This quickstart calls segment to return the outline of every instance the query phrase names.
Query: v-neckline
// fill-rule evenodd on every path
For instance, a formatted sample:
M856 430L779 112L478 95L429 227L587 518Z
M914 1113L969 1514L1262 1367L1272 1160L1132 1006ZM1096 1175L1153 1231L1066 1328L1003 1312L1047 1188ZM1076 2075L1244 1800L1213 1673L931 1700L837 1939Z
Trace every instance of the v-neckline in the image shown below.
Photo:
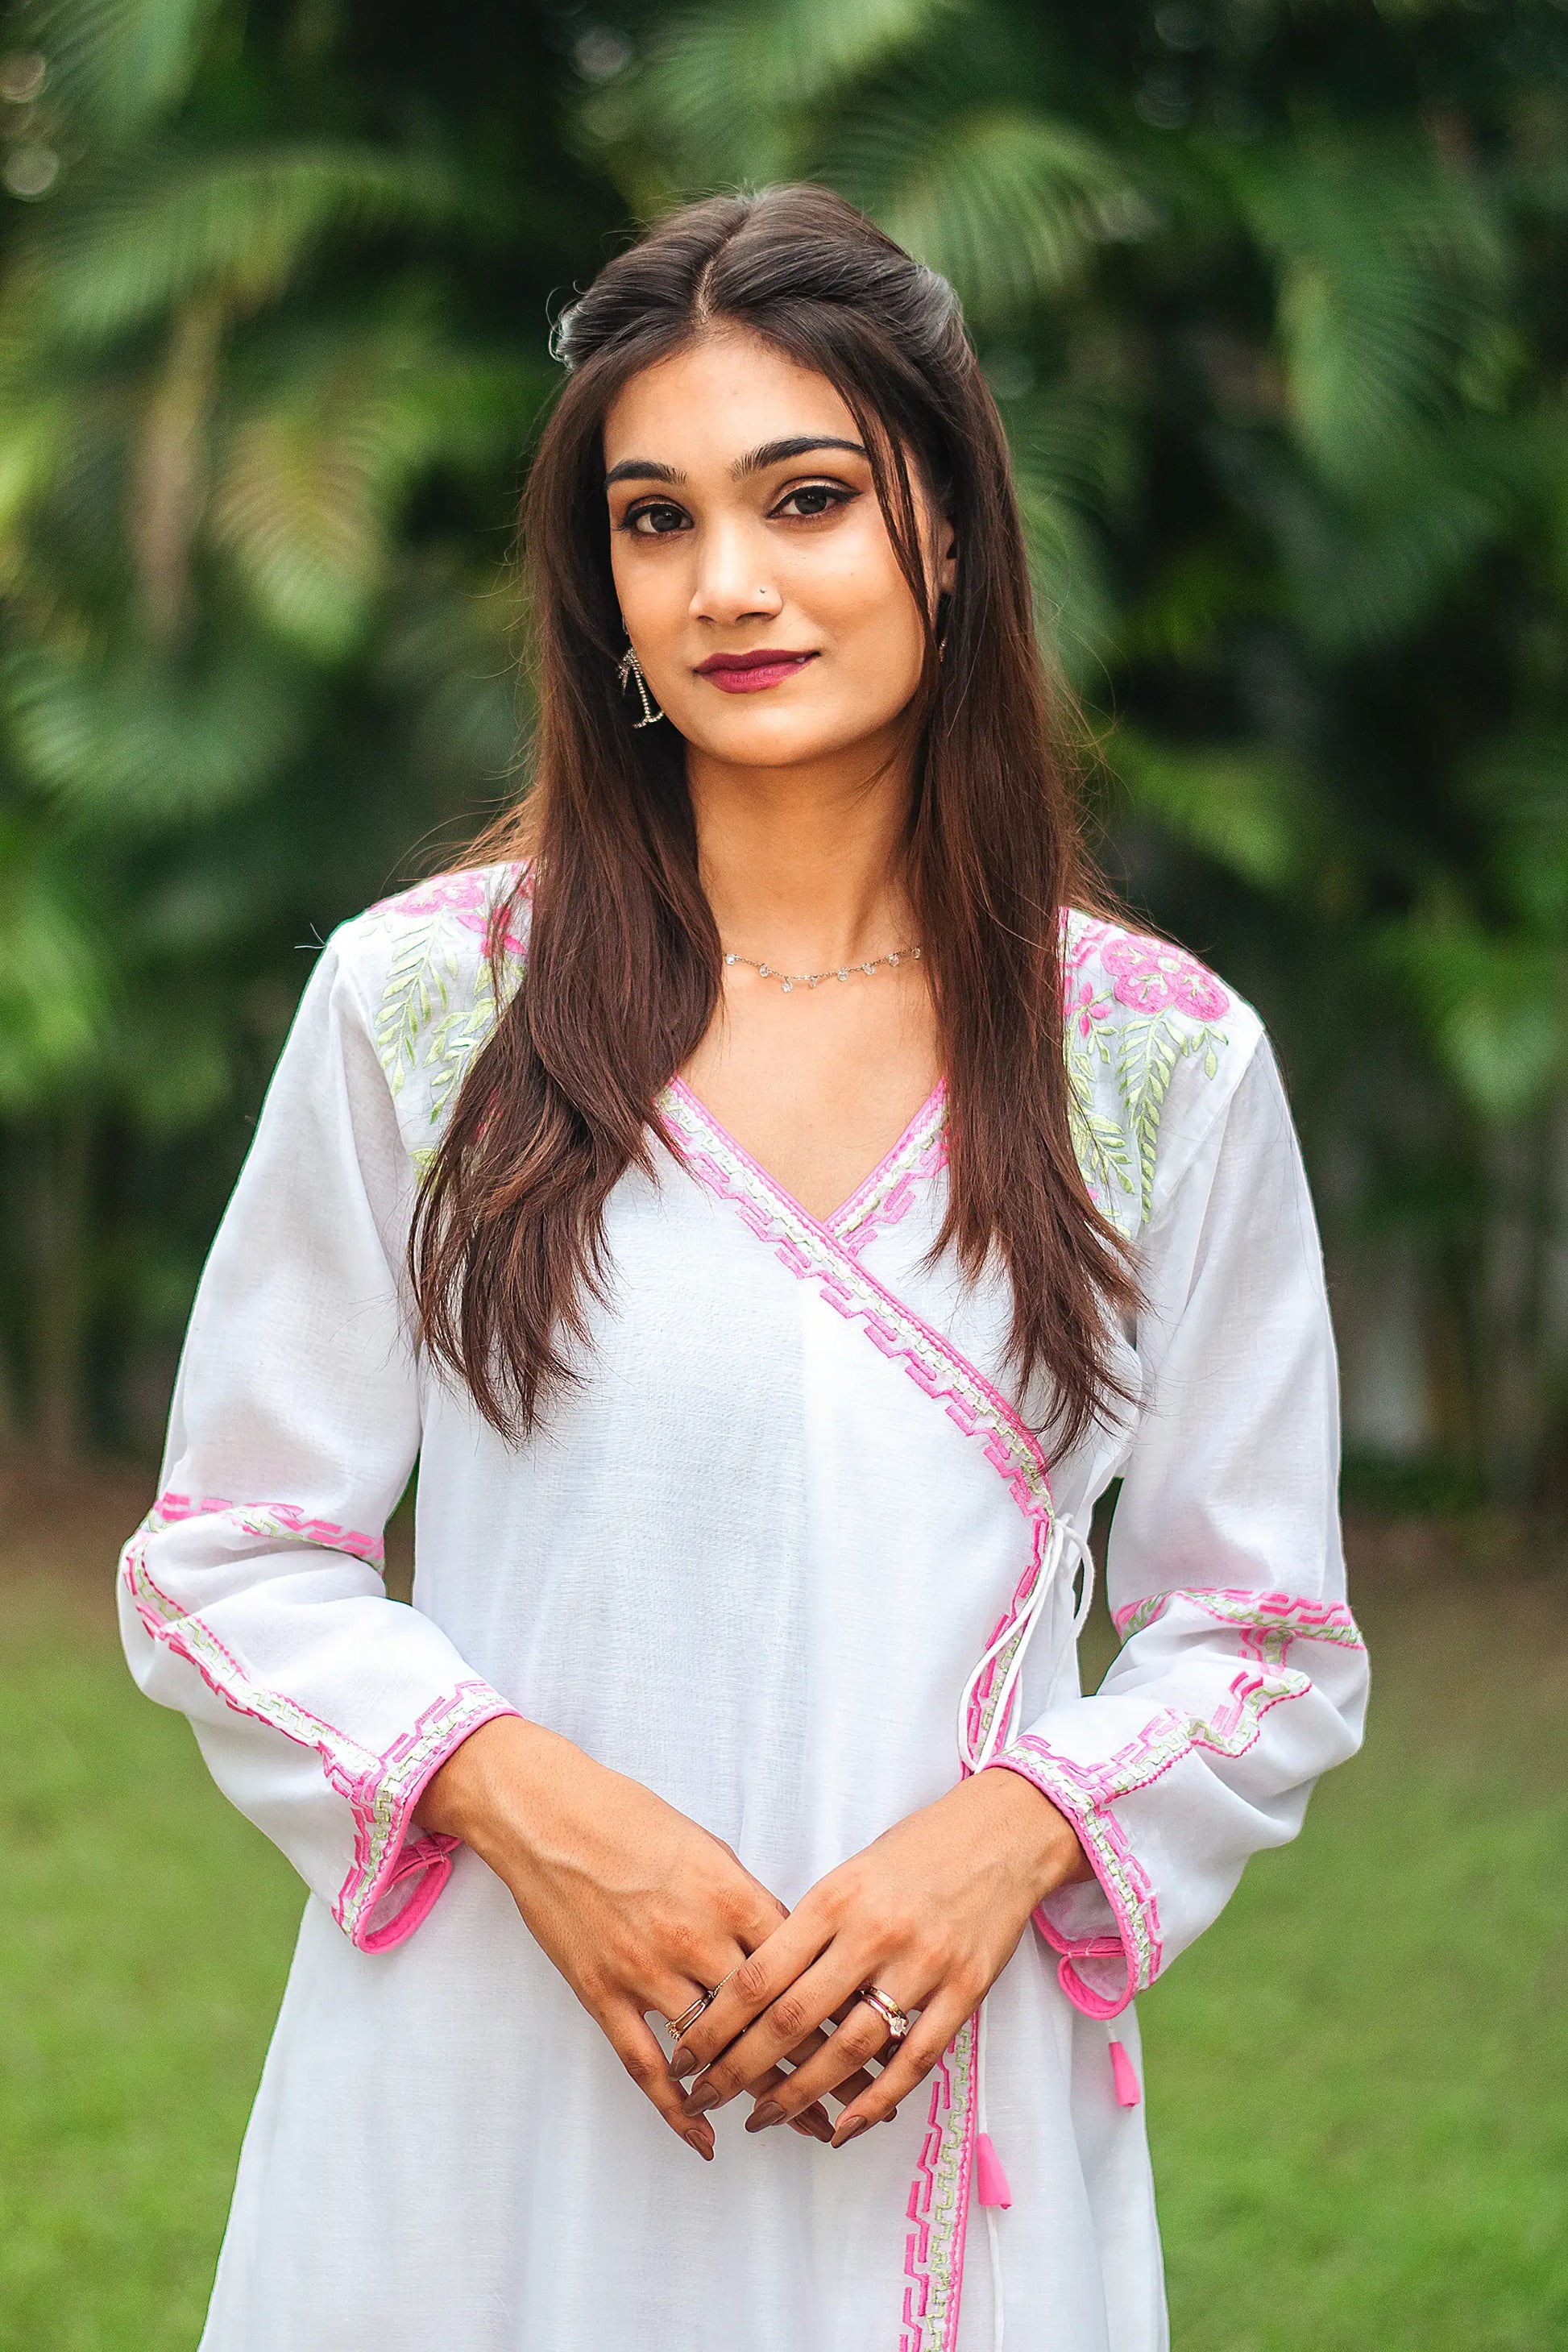
M942 1134L945 1108L945 1078L939 1078L889 1150L837 1206L823 1218L812 1212L742 1144L679 1073L668 1083L668 1091L677 1096L709 1130L717 1137L765 1190L789 1205L790 1210L816 1231L842 1244L854 1234L879 1222L880 1213L903 1179L911 1175Z

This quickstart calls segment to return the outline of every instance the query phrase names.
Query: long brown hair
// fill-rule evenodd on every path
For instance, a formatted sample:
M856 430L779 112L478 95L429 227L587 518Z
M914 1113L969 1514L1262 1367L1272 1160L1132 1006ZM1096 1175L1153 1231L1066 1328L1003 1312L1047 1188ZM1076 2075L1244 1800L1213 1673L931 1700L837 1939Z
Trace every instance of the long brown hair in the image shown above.
M700 1042L721 1001L721 941L702 887L681 740L672 727L632 730L616 672L622 641L603 489L602 423L629 377L720 324L750 330L833 383L857 419L896 554L924 621L927 651L912 720L917 752L906 839L907 884L932 992L946 1081L950 1192L939 1243L973 1277L995 1248L1013 1285L1009 1365L1021 1391L1046 1376L1055 1442L1064 1449L1122 1396L1108 1363L1108 1322L1135 1304L1137 1286L1124 1245L1090 1200L1072 1147L1063 1036L1060 908L1098 901L1052 730L1005 437L949 287L833 193L796 184L695 203L666 218L607 265L557 325L554 348L569 373L530 468L521 530L540 688L531 791L474 856L527 857L533 905L526 975L511 994L497 961L498 1023L469 1069L418 1201L409 1253L423 1341L502 1433L523 1436L572 1371L566 1342L587 1340L586 1299L609 1297L604 1204L625 1171L652 1171L657 1096ZM910 464L954 530L959 558L937 657L936 625L911 488Z

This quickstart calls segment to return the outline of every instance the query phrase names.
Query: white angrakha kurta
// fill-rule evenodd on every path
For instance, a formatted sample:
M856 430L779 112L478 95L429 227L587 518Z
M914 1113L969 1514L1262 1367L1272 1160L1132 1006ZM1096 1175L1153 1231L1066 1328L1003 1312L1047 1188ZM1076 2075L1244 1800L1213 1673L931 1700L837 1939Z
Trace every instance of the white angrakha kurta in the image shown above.
M942 1090L852 1200L824 1225L804 1213L678 1083L660 1105L679 1153L620 1181L606 1210L615 1292L547 1433L512 1449L411 1350L402 1261L415 1188L464 1070L493 1018L483 933L511 875L489 868L412 890L335 932L311 977L201 1286L182 1363L159 1503L124 1553L120 1598L132 1669L151 1696L188 1712L215 1779L298 1867L311 1894L248 2132L203 2346L218 2352L990 2352L997 2341L1060 2352L1155 2352L1166 2325L1131 1999L1219 1913L1249 1853L1294 1835L1313 1779L1358 1743L1366 1662L1342 1596L1333 1355L1314 1222L1277 1071L1255 1015L1182 952L1077 915L1067 921L1068 1042L1083 1163L1100 1201L1142 1248L1147 1302L1121 1359L1141 1401L1125 1423L1047 1469L1002 1370L1005 1286L921 1267L944 1202ZM1073 1818L1098 1875L1045 1904L985 2002L983 2064L972 2020L898 2118L836 2152L784 2131L745 2136L743 2099L717 2116L718 2160L705 2167L667 2129L521 1924L504 1885L468 1850L410 1826L425 1780L479 1722L510 1709L555 1728L715 1832L784 1903L957 1778L959 1696L989 1642L1014 1616L1033 1633L1004 1730L994 1674L966 1724ZM1065 1576L1039 1596L1057 1520L1084 1530L1094 1498L1121 1475L1108 1577L1124 1648L1100 1694L1079 1697ZM414 1607L384 1596L381 1531L419 1459ZM982 2205L973 2184L981 2127L1006 2174L1011 2206ZM508 951L522 968L527 899L512 905Z

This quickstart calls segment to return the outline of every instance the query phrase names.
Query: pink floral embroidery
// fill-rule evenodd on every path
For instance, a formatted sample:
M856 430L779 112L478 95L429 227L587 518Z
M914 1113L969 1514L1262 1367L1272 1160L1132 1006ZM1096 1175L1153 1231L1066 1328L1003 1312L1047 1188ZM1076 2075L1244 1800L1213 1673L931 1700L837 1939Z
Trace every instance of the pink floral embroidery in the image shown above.
M1106 941L1100 948L1100 961L1112 976L1115 1000L1135 1012L1156 1013L1173 1008L1205 1023L1218 1019L1229 1009L1230 997L1208 971L1182 949L1148 938L1128 934Z
M492 887L493 868L472 868L437 877L376 904L369 912L413 917L446 915L485 942L488 953L494 917L500 904L507 898L518 870L516 865L500 869L500 887ZM509 953L521 954L526 942L509 924L502 943Z
M1069 1025L1076 1026L1081 1038L1088 1039L1091 1034L1091 1024L1110 1018L1109 1004L1102 999L1097 999L1092 982L1085 979L1076 998L1068 993L1067 1007Z

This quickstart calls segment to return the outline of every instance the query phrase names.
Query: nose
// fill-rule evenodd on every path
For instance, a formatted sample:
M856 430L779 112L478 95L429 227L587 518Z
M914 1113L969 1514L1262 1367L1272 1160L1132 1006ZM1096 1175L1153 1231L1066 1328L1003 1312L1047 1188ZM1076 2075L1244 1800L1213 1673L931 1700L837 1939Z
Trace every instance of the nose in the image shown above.
M742 517L721 517L705 525L699 535L695 579L689 611L694 619L727 627L748 618L773 619L782 609L784 598L776 580L766 538Z

